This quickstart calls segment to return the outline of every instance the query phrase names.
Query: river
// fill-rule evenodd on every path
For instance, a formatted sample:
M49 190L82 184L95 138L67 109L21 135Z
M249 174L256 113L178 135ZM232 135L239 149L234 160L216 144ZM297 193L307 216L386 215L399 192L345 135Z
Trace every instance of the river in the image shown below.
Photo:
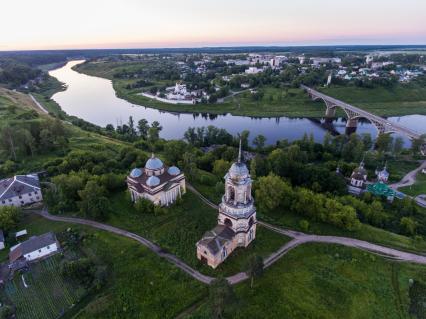
M198 127L212 125L225 129L231 133L235 134L244 130L249 130L251 139L260 133L267 138L267 143L271 144L281 139L287 139L291 141L299 139L306 133L313 134L316 141L321 141L330 127L326 125L324 120L317 119L280 117L274 118L254 118L242 116L224 115L192 114L184 113L177 114L132 104L123 99L117 97L110 80L78 73L71 68L82 61L71 61L62 67L49 72L49 74L67 85L67 90L54 94L52 98L57 102L66 113L79 117L87 121L104 127L108 124L119 125L127 122L131 115L137 124L138 119L144 118L150 122L157 121L162 125L161 137L168 139L181 139L188 127ZM389 117L390 121L397 122L421 133L426 133L426 116L418 115L411 115L399 117ZM357 134L370 133L374 138L377 133L375 127L368 122L360 122L357 129ZM331 130L340 133L345 133L345 118L337 118L332 123Z

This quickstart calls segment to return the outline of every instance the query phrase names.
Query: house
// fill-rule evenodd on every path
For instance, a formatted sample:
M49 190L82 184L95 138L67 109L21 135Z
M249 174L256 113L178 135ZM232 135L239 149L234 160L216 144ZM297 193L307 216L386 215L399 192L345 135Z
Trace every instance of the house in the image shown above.
M334 58L336 57L330 58L315 57L310 59L313 65L318 66L322 64L326 64L330 63L335 64L340 64L341 62L341 58Z
M0 230L0 250L3 250L5 247L5 241L4 234L2 230Z
M164 165L162 161L153 154L151 157L146 163L144 168L136 168L131 171L127 179L128 188L130 192L132 201L135 202L141 198L148 199L156 205L167 206L173 203L186 192L186 188L185 177L178 167L174 166L168 167Z
M0 206L18 206L18 207L42 201L42 195L38 175L34 174L28 175L18 175L11 178L0 180Z
M241 141L240 144L238 161L232 165L225 177L225 194L219 207L218 224L213 230L206 232L196 245L197 251L197 258L206 264L214 268L218 267L237 247L246 247L255 239L257 219L256 218L256 210L251 192L252 186L252 181L247 167L241 160Z
M26 236L28 234L26 229L16 232L15 237L17 240L19 237Z
M38 236L34 236L23 242L18 244L11 248L9 255L10 268L15 268L15 265L19 264L22 262L29 262L38 260L44 257L49 256L58 252L60 248L60 245L54 233L49 231L48 233Z
M250 67L244 71L246 72L244 73L249 74L257 74L263 72L263 68L251 67Z

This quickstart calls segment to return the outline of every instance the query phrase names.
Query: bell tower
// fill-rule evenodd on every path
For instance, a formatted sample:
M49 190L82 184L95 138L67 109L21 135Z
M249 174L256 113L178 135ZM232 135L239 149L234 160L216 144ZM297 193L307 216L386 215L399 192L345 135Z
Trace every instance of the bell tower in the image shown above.
M252 181L247 166L242 162L241 155L241 141L240 139L239 153L237 162L233 163L227 174L225 176L225 193L219 206L218 224L228 226L235 232L237 241L237 246L241 246L246 247L255 238L256 232L256 211L253 198L251 193L252 185Z

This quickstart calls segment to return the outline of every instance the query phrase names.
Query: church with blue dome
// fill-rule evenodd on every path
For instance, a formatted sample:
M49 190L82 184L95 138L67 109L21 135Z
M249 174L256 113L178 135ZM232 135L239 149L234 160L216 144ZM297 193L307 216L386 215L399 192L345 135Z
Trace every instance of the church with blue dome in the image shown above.
M142 198L147 199L156 205L167 206L173 203L186 192L186 185L185 176L178 167L174 166L166 167L162 161L153 154L147 161L144 168L135 168L132 170L127 178L127 184L133 203Z

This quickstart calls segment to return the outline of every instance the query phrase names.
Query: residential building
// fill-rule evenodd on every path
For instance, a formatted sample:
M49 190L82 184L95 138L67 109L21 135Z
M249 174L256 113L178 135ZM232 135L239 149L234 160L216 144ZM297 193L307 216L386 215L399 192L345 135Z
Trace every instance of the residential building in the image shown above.
M333 57L329 58L331 57L322 58L324 57L315 57L310 59L313 65L318 66L322 64L329 64L327 63L340 64L341 62L341 58Z
M3 250L5 247L5 241L4 234L2 230L0 230L0 250Z
M127 179L128 188L130 192L132 201L135 202L141 198L148 199L156 205L167 206L173 203L186 192L186 186L185 177L178 167L174 166L168 167L164 165L162 161L153 154L146 163L144 168L136 168L131 171Z
M0 180L0 206L15 206L20 207L26 205L31 204L42 201L42 194L39 180L38 175L18 175L11 178Z
M244 71L246 72L244 73L249 74L257 74L263 72L263 68L251 67L250 67Z
M255 239L257 222L254 201L251 193L252 183L247 166L241 160L241 142L240 147L238 161L232 165L225 177L225 193L219 206L218 225L212 230L205 233L200 241L196 243L197 251L197 258L206 264L214 268L221 264L237 247L246 247Z
M23 261L28 262L35 261L58 252L60 248L60 245L54 233L50 232L39 236L34 236L25 241L14 246L10 249L9 258L10 264L11 269L14 263L18 263Z

